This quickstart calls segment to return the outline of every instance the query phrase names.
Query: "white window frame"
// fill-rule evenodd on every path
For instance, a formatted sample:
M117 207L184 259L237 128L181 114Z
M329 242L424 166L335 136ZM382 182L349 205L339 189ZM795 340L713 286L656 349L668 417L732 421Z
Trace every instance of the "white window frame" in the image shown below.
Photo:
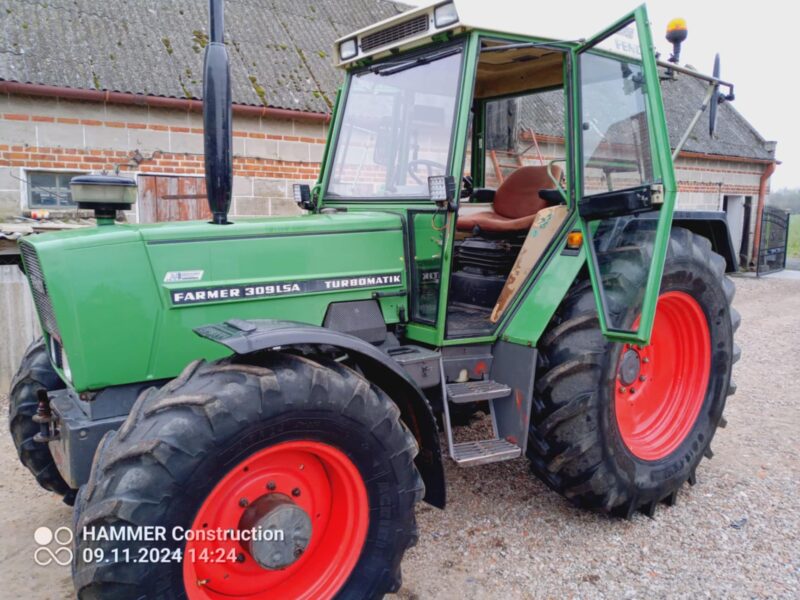
M20 208L22 211L29 210L42 210L65 211L78 210L76 205L68 206L46 207L32 207L30 203L29 175L33 173L72 173L77 175L90 174L89 170L58 168L48 168L20 167Z

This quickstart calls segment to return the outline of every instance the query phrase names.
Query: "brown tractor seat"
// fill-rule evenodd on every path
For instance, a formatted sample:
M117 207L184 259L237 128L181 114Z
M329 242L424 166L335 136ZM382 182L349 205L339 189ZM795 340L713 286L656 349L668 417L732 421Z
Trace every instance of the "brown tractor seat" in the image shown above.
M478 212L459 216L456 225L458 230L471 231L478 227L481 231L494 232L508 232L527 231L532 224L537 212L551 204L540 197L539 192L552 187L552 181L548 175L546 166L525 166L516 170L507 177L495 193L492 210ZM552 170L553 177L559 180L561 176L561 169L553 165Z

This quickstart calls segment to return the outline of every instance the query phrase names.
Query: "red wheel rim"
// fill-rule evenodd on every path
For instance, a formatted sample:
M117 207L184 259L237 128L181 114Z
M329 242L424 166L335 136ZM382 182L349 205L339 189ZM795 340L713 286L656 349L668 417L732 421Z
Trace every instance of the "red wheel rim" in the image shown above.
M287 496L309 516L312 526L310 539L304 552L294 563L280 570L262 568L247 552L243 542L236 540L201 540L187 541L184 552L183 573L185 587L189 600L217 600L235 598L269 599L284 598L331 598L341 589L358 561L368 530L369 506L365 485L357 468L343 452L327 444L309 441L290 441L258 451L236 466L217 484L202 504L192 525L191 534L200 537L204 532L237 530L247 505L271 493ZM229 560L232 555L244 556L243 562Z
M643 348L625 343L618 362L615 383L615 409L617 425L624 442L631 453L642 460L655 461L670 455L686 438L692 429L704 402L710 375L711 359L711 341L706 317L698 302L686 292L670 291L659 296L650 345Z

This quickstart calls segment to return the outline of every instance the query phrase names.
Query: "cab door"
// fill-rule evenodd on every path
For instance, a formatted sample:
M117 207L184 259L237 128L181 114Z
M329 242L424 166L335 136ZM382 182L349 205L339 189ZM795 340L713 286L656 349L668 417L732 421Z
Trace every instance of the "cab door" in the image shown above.
M655 55L645 7L641 6L575 51L573 77L573 121L574 177L579 219L586 243L589 270L603 332L609 340L645 344L649 343L667 248L676 193L676 186ZM609 267L614 263L613 276Z

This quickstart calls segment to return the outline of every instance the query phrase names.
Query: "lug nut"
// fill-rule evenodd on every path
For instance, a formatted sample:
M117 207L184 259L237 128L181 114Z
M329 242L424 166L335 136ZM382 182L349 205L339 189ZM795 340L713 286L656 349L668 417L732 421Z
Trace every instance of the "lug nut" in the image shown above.
M619 389L620 393L624 393L626 392L626 388L621 386Z
M636 389L632 387L631 389L630 387L630 393L633 394L634 394L636 390L634 390Z
M240 563L245 562L245 556L243 553L239 553L236 557L236 561Z
M297 497L301 495L301 490L298 488L294 488L292 491L292 496Z
M643 375L642 374L639 378L640 381L642 382L646 381L646 377Z
M248 506L249 502L247 499L248 498L241 498L239 501L239 505L240 507L244 507Z
M270 481L266 484L266 488L271 491L275 490L276 489L276 485L274 481Z
M650 361L651 360L647 357L644 357L643 360L644 363L649 363Z

